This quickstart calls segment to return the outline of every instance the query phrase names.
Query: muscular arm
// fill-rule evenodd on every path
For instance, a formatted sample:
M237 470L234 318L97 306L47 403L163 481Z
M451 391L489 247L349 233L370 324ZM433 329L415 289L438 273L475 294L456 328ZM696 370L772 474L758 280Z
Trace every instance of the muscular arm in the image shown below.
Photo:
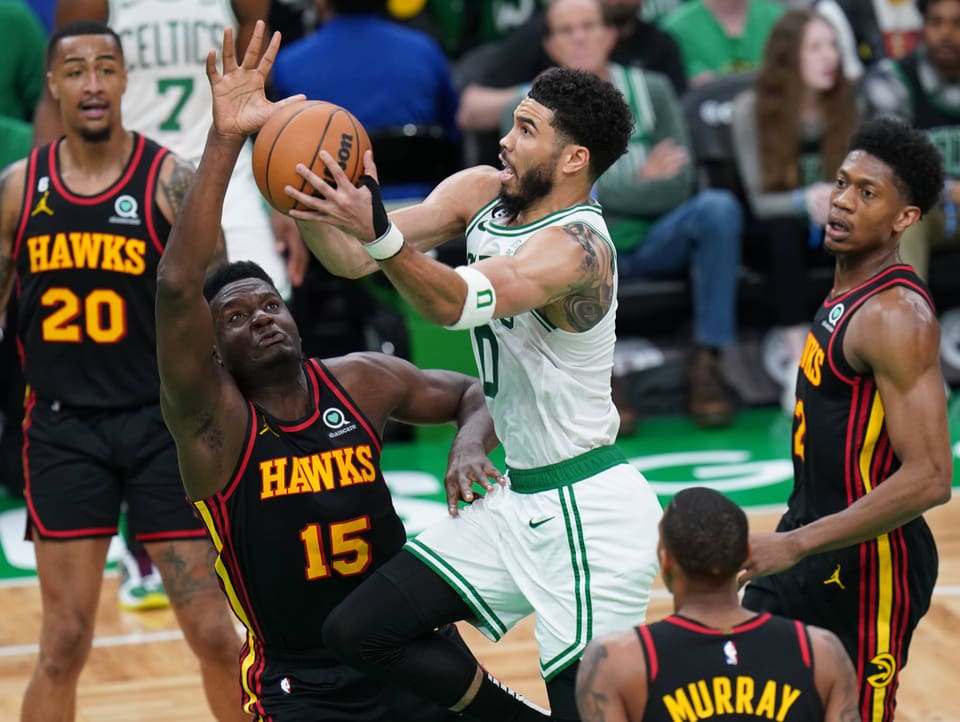
M839 639L830 631L812 626L807 628L810 636L814 665L815 684L822 700L825 713L824 722L860 722L861 718L859 707L859 687L851 661Z
M635 634L632 630L594 640L588 645L580 662L576 680L576 700L581 719L585 722L641 722L646 705L647 691L645 659Z
M26 166L25 161L19 161L5 168L0 175L0 314L2 314L7 305L12 288L15 272L13 257L13 247L17 224L23 199L23 180Z
M488 277L497 294L494 318L510 317L533 309L545 308L550 321L564 330L577 332L592 328L612 303L612 252L606 242L582 223L562 227L548 227L530 238L514 256L500 256L483 260L472 266ZM381 268L401 294L427 319L441 325L452 325L459 319L466 299L466 283L454 270L409 248L404 248L397 256L380 264Z
M189 186L185 167L179 164L172 170L167 190L179 210L158 270L157 317L158 362L161 380L161 401L165 419L176 440L185 489L192 499L204 498L220 490L227 481L242 446L244 427L237 421L245 418L245 402L231 378L217 362L214 352L214 336L211 312L202 292L205 272L222 240L219 223L227 184L244 139L222 140L211 130L201 164Z
M441 182L421 203L395 210L388 217L402 232L408 245L421 252L426 252L463 233L468 222L476 211L497 194L499 187L496 168L485 166L460 171ZM290 214L296 219L305 243L326 269L335 275L351 278L360 278L378 271L378 265L362 248L355 237L331 224L318 221L317 214L310 211L294 211ZM349 210L362 208L361 217L370 218L365 240L374 239L369 190L350 187L341 189ZM290 194L308 208L313 204L313 197L295 191ZM312 185L324 184L320 177L306 170L301 173Z
M158 180L156 200L165 218L173 225L180 213L186 195L196 175L194 167L188 162L170 152L164 160ZM207 272L227 262L225 240L222 230L218 225L219 230L213 252L206 269Z
M34 145L42 145L50 142L62 135L64 131L60 117L58 103L51 95L45 82L34 116ZM56 30L75 20L90 19L107 22L109 13L108 0L57 0L54 23Z

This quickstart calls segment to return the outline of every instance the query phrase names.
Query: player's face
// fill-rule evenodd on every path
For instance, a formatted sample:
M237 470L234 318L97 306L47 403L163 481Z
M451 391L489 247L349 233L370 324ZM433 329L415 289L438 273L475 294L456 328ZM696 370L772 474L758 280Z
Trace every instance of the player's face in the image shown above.
M951 80L955 80L960 74L960 0L941 0L928 5L924 18L923 33L927 56L938 69Z
M857 150L848 154L841 165L831 197L831 205L825 232L825 249L839 255L882 249L893 249L901 232L915 221L920 212L916 206L908 205L896 184L892 169L881 160L861 150Z
M301 342L296 324L285 304L275 289L261 279L245 278L226 285L215 297L211 304L217 347L225 368L237 378L250 378L259 369L279 363L299 362L301 355Z
M61 117L67 128L75 131L88 142L107 141L115 128L119 128L121 120L120 105L127 79L120 49L112 35L75 35L62 39L58 44L47 75L48 86L53 97L59 101Z
M815 17L805 25L800 51L800 69L803 82L806 87L814 91L822 92L832 89L840 71L840 55L833 29L826 21Z
M544 46L548 55L559 66L592 73L600 73L606 65L616 41L616 31L605 24L598 0L556 0L548 6L546 20L549 30Z
M513 215L529 208L535 203L550 194L553 189L559 159L562 148L552 124L553 112L531 98L524 98L515 110L513 128L501 141L500 159L504 167L500 174L501 188L500 197L502 205Z

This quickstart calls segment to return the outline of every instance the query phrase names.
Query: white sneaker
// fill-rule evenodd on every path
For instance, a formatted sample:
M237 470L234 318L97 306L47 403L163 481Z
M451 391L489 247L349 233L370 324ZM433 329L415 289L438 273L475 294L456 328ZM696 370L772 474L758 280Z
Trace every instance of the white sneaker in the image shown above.
M118 603L122 610L129 611L141 611L165 608L170 605L169 599L165 592L159 573L151 563L149 574L141 574L140 565L137 559L130 551L126 550L119 564L121 575L121 579L118 591Z

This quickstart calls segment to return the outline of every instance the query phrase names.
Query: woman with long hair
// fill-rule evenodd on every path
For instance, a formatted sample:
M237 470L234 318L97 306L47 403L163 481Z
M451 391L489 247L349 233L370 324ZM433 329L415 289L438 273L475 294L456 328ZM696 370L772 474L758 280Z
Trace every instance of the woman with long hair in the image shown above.
M828 21L810 10L792 10L781 17L771 32L754 87L739 94L733 105L733 142L739 170L755 224L753 235L763 238L768 262L775 323L782 328L790 361L798 363L813 310L805 276L809 263L816 260L829 207L829 197L836 171L845 154L849 140L859 121L853 85L844 75L836 31ZM783 399L785 410L792 412L796 363L787 368Z

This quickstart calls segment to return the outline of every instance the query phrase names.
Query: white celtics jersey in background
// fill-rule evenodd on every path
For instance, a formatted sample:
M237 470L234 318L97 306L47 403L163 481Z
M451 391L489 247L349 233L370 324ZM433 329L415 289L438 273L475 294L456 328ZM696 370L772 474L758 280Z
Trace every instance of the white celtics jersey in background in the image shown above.
M510 318L493 319L489 324L471 329L471 340L484 392L510 467L521 469L539 467L566 460L615 440L619 418L611 399L610 377L615 343L616 273L614 269L613 305L595 327L579 334L558 329L536 310ZM599 204L582 204L553 214L531 224L513 227L498 225L494 200L474 216L466 231L468 263L499 255L513 255L530 236L548 226L583 223L612 246Z
M129 79L122 106L124 125L160 143L195 165L199 163L212 120L212 97L205 69L206 56L210 50L220 51L224 29L229 26L236 31L238 24L230 0L109 0L108 24L121 38ZM225 199L222 221L229 261L253 260L270 275L284 300L290 298L291 290L284 259L275 247L273 232L265 205L253 179L251 144L248 140L238 158Z
M200 159L211 122L211 95L205 71L205 59L210 50L220 48L225 28L238 26L229 0L109 0L108 25L120 35L130 79L123 101L123 118L131 122L134 129L168 147L180 156L197 164Z

